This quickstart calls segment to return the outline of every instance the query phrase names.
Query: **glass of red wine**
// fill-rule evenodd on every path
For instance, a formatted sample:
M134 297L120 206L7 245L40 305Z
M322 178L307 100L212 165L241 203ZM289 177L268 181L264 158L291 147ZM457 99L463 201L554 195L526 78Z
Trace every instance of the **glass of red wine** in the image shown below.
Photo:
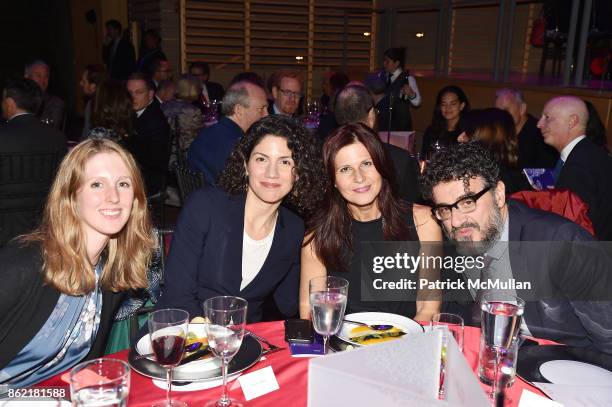
M166 369L167 375L167 391L165 401L153 405L154 407L179 406L187 406L186 403L176 400L171 400L172 370L174 367L178 366L181 360L188 331L189 318L189 314L185 311L178 309L164 309L155 311L150 314L148 319L149 331L153 353L157 362Z

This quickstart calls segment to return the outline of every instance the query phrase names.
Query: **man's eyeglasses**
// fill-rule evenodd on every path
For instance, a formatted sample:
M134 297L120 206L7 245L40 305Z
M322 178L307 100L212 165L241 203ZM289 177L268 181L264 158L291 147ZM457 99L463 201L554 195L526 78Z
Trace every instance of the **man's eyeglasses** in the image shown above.
M279 89L279 90L284 96L289 98L293 97L297 99L299 99L302 95L302 93L300 92L294 92L290 90L284 89Z
M487 187L476 194L467 196L460 199L455 202L455 203L447 205L437 205L431 208L432 214L438 219L443 221L447 220L451 217L453 208L457 209L460 213L465 214L472 212L476 209L476 203L484 194L492 189L492 187Z

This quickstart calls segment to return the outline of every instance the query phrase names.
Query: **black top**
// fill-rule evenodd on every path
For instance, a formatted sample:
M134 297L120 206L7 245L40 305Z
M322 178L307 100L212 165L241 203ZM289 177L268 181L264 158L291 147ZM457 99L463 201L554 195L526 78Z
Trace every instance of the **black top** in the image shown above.
M459 135L464 131L460 128L450 131L446 130L436 133L430 125L425 131L423 138L423 142L421 150L421 156L423 159L427 159L429 155L433 150L432 146L433 146L435 142L438 142L441 147L446 147L453 144L457 144L457 139Z
M518 135L518 142L519 152L518 163L520 168L553 168L559 157L559 153L552 147L544 143L541 132L537 126L537 121L533 116L529 115L526 121Z
M353 219L351 224L353 249L355 253L350 258L350 267L348 272L328 270L328 274L334 276L343 278L349 281L349 285L346 314L361 312L381 312L392 313L409 317L413 317L416 312L416 303L413 301L361 301L361 273L360 266L361 260L359 254L361 247L360 242L384 241L382 218L370 221L362 222ZM413 208L410 204L406 216L406 220L408 223L408 234L407 241L419 241L413 217Z

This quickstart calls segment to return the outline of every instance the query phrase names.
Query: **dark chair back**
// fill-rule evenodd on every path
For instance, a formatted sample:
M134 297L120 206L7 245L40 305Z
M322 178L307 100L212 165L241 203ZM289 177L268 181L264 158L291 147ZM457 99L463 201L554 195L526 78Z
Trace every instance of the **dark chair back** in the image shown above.
M0 247L12 238L20 234L26 233L36 226L63 153L59 152L37 152L32 153L16 153L0 154Z
M193 170L187 166L189 165L178 162L174 165L174 170L178 183L181 200L184 203L188 195L195 190L200 188L205 185L204 177L202 173L198 171Z

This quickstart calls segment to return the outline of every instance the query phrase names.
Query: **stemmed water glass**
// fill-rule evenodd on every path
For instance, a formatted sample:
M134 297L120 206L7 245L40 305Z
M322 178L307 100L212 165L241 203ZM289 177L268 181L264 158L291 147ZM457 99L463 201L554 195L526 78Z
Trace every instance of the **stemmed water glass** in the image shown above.
M514 374L513 370L514 362L509 360L515 347L520 329L525 303L521 298L512 295L496 293L486 293L481 300L481 324L482 328L479 361L479 376L486 381L492 381L492 391L488 395L494 404L502 388L501 383L505 376L512 377ZM512 369L507 368L512 365Z
M207 299L203 304L204 310L204 316L208 318L209 322L207 330L208 343L214 355L220 358L222 371L223 385L223 392L221 397L218 401L207 404L207 406L218 406L222 407L231 406L239 406L240 404L229 398L227 390L227 376L228 364L238 351L241 346L245 330L247 311L247 301L239 297L227 296L220 296Z
M187 406L186 403L176 400L171 400L172 374L172 370L180 363L188 331L189 315L186 311L178 309L163 309L150 313L148 321L149 331L153 353L157 362L166 369L167 375L167 387L166 400L162 402L154 404L155 407L160 406Z
M349 282L345 279L332 276L313 277L309 282L309 289L312 321L315 331L324 337L324 353L327 353L327 344L330 336L336 334L341 327L346 307Z

